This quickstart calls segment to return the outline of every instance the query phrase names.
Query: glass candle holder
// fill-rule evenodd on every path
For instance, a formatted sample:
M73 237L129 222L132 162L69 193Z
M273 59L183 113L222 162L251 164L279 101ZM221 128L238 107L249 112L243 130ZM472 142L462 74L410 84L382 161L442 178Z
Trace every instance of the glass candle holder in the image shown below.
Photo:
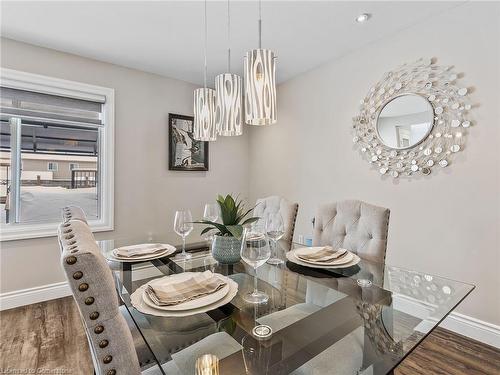
M196 371L196 375L219 375L219 361L218 357L212 354L205 354L197 358L195 365Z

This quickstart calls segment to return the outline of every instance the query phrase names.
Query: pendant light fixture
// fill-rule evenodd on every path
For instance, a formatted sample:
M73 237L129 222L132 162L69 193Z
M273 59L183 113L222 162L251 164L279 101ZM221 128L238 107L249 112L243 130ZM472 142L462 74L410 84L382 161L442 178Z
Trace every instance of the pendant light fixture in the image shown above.
M194 90L194 113L193 136L195 140L206 141L216 141L215 109L215 90L207 88L207 1L205 0L204 5L204 83L204 87Z
M273 51L266 49L262 49L261 43L262 37L261 0L259 0L259 19L258 23L259 43L259 48L246 52L244 71L245 71L245 123L251 125L269 125L274 124L277 120L276 97L276 57Z
M218 134L224 136L238 136L242 134L242 78L238 75L231 73L231 59L230 36L230 0L227 1L228 53L227 73L217 75L215 79L216 101L216 108L215 117Z

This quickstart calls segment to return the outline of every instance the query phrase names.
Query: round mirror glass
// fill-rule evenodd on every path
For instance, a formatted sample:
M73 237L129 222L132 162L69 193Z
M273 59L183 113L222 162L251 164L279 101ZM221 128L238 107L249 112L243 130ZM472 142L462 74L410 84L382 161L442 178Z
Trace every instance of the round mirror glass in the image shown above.
M429 134L433 126L434 112L431 103L425 98L419 95L413 94L406 94L396 97L387 102L380 112L376 124L378 137L382 143L388 147L396 149L404 149L412 147L424 140Z

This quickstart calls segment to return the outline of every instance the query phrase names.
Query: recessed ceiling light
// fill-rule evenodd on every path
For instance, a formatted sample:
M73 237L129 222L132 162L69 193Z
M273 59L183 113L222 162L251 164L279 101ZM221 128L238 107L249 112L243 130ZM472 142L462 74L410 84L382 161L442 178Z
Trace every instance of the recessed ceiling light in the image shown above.
M364 13L362 14L360 14L356 19L357 22L360 23L366 22L366 21L370 19L371 15L372 14Z

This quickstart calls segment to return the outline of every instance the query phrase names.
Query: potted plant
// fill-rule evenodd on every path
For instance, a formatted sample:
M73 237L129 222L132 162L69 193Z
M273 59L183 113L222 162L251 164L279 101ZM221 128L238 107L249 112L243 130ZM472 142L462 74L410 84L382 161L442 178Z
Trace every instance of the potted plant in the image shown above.
M209 225L201 231L201 236L211 230L216 230L212 245L212 255L218 262L226 264L232 264L237 263L240 259L241 239L243 231L243 226L259 220L258 217L245 218L252 212L254 207L246 210L243 201L237 198L235 199L229 194L225 197L218 195L217 202L220 208L220 216L222 223L205 220L197 221L196 223Z

